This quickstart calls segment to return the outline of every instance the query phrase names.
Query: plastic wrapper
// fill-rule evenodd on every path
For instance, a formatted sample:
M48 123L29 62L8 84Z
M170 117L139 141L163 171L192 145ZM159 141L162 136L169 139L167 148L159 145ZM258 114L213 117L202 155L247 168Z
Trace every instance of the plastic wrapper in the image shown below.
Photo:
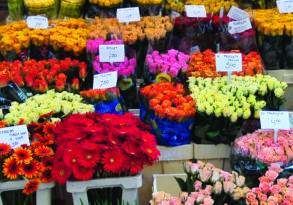
M8 7L9 17L13 20L19 20L23 18L23 13L24 9L23 0L8 0Z
M24 4L27 10L28 15L43 15L49 18L56 18L57 16L56 3L58 3L54 0L50 0L42 1L41 5L39 0L24 0Z
M77 18L81 16L82 15L82 11L84 4L84 0L73 0L75 1L69 0L61 0L60 6L59 17L63 18L64 17L68 17Z

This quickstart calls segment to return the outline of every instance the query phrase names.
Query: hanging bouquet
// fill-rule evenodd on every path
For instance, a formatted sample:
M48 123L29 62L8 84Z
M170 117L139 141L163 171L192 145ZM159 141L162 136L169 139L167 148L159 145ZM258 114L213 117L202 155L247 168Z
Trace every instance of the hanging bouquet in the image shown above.
M146 56L146 61L147 71L145 75L146 82L153 81L154 79L158 82L164 81L167 82L171 82L173 78L174 79L181 77L183 81L185 76L181 76L187 71L189 56L183 53L173 49L171 49L166 52L168 53L160 54L158 50L157 52L156 50ZM150 77L152 78L150 79L146 79Z
M216 53L215 53L211 50L208 49L203 52L197 52L191 55L191 60L188 67L187 73L189 76L198 77L218 77L223 76L227 74L226 72L217 72L216 69L216 62L215 57ZM240 72L233 72L234 76L235 75L241 76L248 75L252 76L258 74L262 74L264 71L264 69L260 55L256 52L253 51L247 54L242 54L242 71ZM227 53L239 53L239 51L231 51L229 52L224 52Z
M197 163L187 162L185 166L185 171L187 175L186 181L180 178L175 177L180 187L182 192L180 197L170 197L170 195L162 193L154 193L153 199L150 203L154 205L172 204L171 202L177 202L173 204L177 205L190 204L198 204L221 205L225 204L229 205L244 204L246 195L249 190L249 188L245 186L245 177L239 175L235 172L230 173L222 170L209 163L198 161Z
M52 169L54 156L54 152L53 147L55 142L55 138L52 134L52 129L54 128L54 124L47 122L41 123L32 123L28 125L28 129L30 136L31 145L23 145L14 149L10 145L6 144L0 143L0 153L1 159L0 164L1 168L1 176L0 180L7 180L11 181L20 179L24 179L28 181L25 186L22 192L26 195L29 195L35 192L38 188L40 183L47 183L53 181L52 174Z
M257 75L255 76L232 76L231 82L228 82L227 77L209 78L189 78L189 88L192 94L191 95L196 103L198 113L196 116L197 125L194 130L195 140L206 140L217 143L224 143L229 144L233 142L240 128L245 120L252 118L259 119L259 114L262 109L278 110L284 99L284 92L287 86L286 82L281 82L274 78L268 75Z
M258 204L293 204L293 199L292 195L293 189L293 175L288 178L281 178L279 177L282 170L279 165L275 164L272 164L269 168L265 175L260 177L259 180L260 183L258 187L252 189L247 193L246 198L246 203L247 205Z
M236 170L246 176L249 176L250 185L254 185L257 180L257 178L264 174L268 166L269 166L273 163L278 163L284 165L289 164L293 159L293 136L292 131L287 131L283 130L278 132L278 138L276 144L274 141L274 132L271 130L258 130L251 134L248 134L236 139L234 143L232 158L233 156L232 165L234 170Z
M196 113L194 102L191 97L185 94L184 88L182 84L162 83L158 83L149 85L141 89L142 102L140 110L140 117L145 121L151 124L153 128L153 132L156 133L158 140L159 144L164 145L171 146L175 146L184 144L188 144L190 140L191 129L193 124L193 117Z
M22 124L28 124L32 122L38 122L38 120L44 116L48 115L48 118L52 121L57 121L61 118L73 113L85 113L94 111L94 106L82 103L82 98L81 96L63 91L62 93L56 93L53 89L44 94L38 94L28 99L23 103L12 102L9 109L9 113L5 115L3 120L7 125Z
M95 110L95 112L106 113L118 114L122 114L126 109L122 106L124 105L120 102L121 100L120 93L118 88L111 88L107 89L96 89L81 91L80 94L82 97L86 99L86 101L90 103L90 104L94 104Z
M147 132L147 127L136 117L128 113L121 116L119 115L90 113L92 114L77 114L71 115L56 125L54 132L56 136L57 150L52 173L55 180L63 185L68 180L89 180L95 178L100 178L116 176L127 176L139 174L145 165L151 165L154 161L158 160L159 152L156 147L155 137ZM68 134L74 132L74 134Z

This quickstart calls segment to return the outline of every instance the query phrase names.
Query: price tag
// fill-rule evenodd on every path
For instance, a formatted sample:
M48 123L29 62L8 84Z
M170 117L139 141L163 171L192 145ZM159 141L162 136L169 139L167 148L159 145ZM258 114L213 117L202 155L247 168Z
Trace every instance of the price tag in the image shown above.
M229 11L227 15L230 18L236 20L241 20L247 18L249 18L249 16L247 12L234 6L232 6Z
M175 11L171 11L171 17L174 18L182 16L179 14L181 13L179 13Z
M123 45L100 45L99 48L99 54L100 62L108 62L112 63L119 62L124 62L125 60L125 46Z
M34 29L47 29L48 27L48 19L47 17L39 16L30 16L26 18L27 25L28 27Z
M121 8L117 9L117 14L116 16L119 22L124 23L126 23L140 21L140 16L139 7L131 7L129 8Z
M279 129L285 130L289 130L290 129L289 114L288 112L282 111L261 111L260 114L261 129L274 129L274 140L276 144L278 135L277 134Z
M185 5L185 9L186 15L187 17L196 18L203 18L207 17L206 10L204 6L205 5Z
M94 75L94 78L93 89L105 89L115 87L117 86L118 75L117 71L113 71L115 72L111 72L100 74Z
M293 11L293 0L277 0L277 6L280 13L292 13Z
M3 128L0 129L0 143L3 143L8 144L14 149L21 146L22 145L27 144L25 145L30 145L29 136L28 130L26 125L18 125L20 126L15 126L11 127Z
M216 56L216 71L221 72L229 72L238 71L242 71L242 55L239 53L226 53L228 54L222 53L217 53Z
M252 28L252 26L249 18L245 18L245 19L229 22L228 27L228 31L230 34L241 33Z

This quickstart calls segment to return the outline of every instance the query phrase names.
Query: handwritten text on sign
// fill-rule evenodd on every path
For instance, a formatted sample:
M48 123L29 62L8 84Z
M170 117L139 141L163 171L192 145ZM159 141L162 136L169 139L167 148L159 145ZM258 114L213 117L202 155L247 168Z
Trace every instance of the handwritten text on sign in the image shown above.
M26 18L27 25L28 27L34 29L47 29L48 27L48 18L41 16L30 16Z
M129 8L123 8L117 9L117 14L116 16L119 22L124 23L135 22L140 21L140 16L139 7L131 7Z
M100 62L108 62L112 63L119 62L124 62L125 58L125 46L123 45L100 45L99 48L99 54Z
M241 33L252 28L252 26L249 18L245 18L245 19L229 22L228 27L228 31L230 34Z
M0 143L3 143L8 144L14 149L24 144L29 145L30 145L28 131L26 125L18 125L20 126L15 126L11 127L3 128L0 129Z
M230 54L232 53L226 54L222 53L218 53L217 55L216 53L216 71L221 72L229 72L238 71L242 71L242 56L240 53L236 53Z
M109 88L116 87L118 78L118 74L117 71L113 71L115 72L111 72L100 74L94 75L94 78L93 89L105 89Z
M290 129L289 117L289 113L288 112L280 111L261 111L260 114L261 129L272 129L276 130L281 129L286 130Z
M232 6L227 15L230 18L236 20L241 20L247 18L249 18L249 16L247 12L234 6Z
M280 13L292 13L293 11L293 0L277 0L277 6Z
M206 15L206 10L204 6L205 5L185 5L186 16L188 17L195 18L204 18L208 15Z

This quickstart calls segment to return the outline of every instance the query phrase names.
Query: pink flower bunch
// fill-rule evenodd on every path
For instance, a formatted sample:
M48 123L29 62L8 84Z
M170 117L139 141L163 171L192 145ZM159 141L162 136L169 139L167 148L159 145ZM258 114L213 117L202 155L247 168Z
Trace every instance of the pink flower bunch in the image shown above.
M277 179L277 178L279 174L282 170L278 164L272 164L269 168L265 175L259 178L260 183L258 187L254 188L246 194L246 204L249 205L259 205L257 204L264 205L292 205L293 203L293 176L288 177L290 179L282 178Z
M90 39L87 41L86 48L87 52L93 54L97 54L99 50L99 46L102 45L116 45L123 44L123 41L121 40L111 40L107 41L102 38L97 38L99 39Z
M171 75L172 77L176 77L179 73L180 71L185 72L187 71L188 66L189 56L183 53L173 49L169 50L168 51L168 52L164 54L160 54L159 51L154 51L150 54L147 55L146 60L147 65L150 73L155 74L161 73L165 73Z
M277 143L274 143L274 134L272 130L258 130L251 134L248 134L239 138L235 140L234 145L234 149L236 153L244 157L249 156L252 158L269 165L269 164L273 163L278 162L285 164L289 163L293 158L293 129L287 131L283 130L278 132L278 138Z

